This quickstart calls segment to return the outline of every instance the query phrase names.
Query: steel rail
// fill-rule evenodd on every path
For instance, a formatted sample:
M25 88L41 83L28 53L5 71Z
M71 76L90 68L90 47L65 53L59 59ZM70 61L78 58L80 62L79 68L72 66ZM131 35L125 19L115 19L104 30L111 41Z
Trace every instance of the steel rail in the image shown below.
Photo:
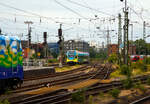
M28 99L28 98L26 99L28 103L26 103L27 104L29 103L29 101L32 102L32 104L34 104L34 102L36 102L38 100L38 104L42 101L43 102L42 100L43 100L44 98L41 97L40 99L37 99L37 96L34 97L32 97ZM60 100L60 98L58 98L55 96L55 99L57 99L55 102L52 103L57 103L59 101L59 102L62 102L62 100L65 101L67 100L64 98L64 99ZM18 103L17 102L15 103L15 102L14 103L12 102L12 104L19 104L19 102ZM49 102L49 100L44 100L44 102L48 101ZM35 98L32 101L31 98ZM100 69L104 69L104 68L100 68ZM98 70L98 72L102 72ZM70 99L70 98L67 98L67 99ZM22 101L20 103L23 104L23 103L21 103ZM45 97L45 99L47 98ZM48 99L50 98L48 97ZM65 92L66 93L66 92ZM40 100L41 99L41 100ZM24 101L23 101L24 102ZM39 101L40 101L40 102Z
M65 78L61 79L54 80L52 81L48 81L40 83L33 85L26 86L21 88L23 89L17 89L19 90L11 91L14 93L15 91L15 93L20 92L26 91L34 89L40 88L50 83L50 86L59 85L71 82L79 80L82 80L87 79L92 76L95 75L96 72L90 72L88 73L82 73L74 75L73 75L69 77L66 76ZM100 73L100 75L104 74L106 73Z
M146 101L149 100L150 100L150 95L148 96L146 96L140 99L134 101L129 104L141 104L141 103Z
M28 81L40 79L52 77L60 76L70 74L75 72L87 70L86 69L91 67L87 66L81 66L83 67L76 68L68 71L62 72L58 72L54 74L51 74L51 73L40 76L40 75L36 77L33 77L25 78L24 81Z

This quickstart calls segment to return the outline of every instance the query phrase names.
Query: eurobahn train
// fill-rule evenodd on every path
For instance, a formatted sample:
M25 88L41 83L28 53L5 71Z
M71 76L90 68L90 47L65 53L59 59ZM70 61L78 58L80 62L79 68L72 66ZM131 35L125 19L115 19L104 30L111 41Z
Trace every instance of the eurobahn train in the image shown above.
M5 36L1 34L0 35L0 89L4 89L9 87L14 88L18 87L23 81L23 60L22 51L21 42L17 37L13 37Z
M69 64L74 64L79 63L79 64L87 62L88 64L89 60L89 53L87 52L83 52L76 50L68 50L66 54L67 57L66 62Z

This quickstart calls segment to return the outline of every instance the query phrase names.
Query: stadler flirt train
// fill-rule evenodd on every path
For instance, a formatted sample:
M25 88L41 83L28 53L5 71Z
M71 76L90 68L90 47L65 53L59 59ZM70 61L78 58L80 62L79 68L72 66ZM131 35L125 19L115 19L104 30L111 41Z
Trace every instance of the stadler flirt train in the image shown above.
M89 53L87 52L83 52L75 50L68 50L66 54L67 58L66 62L69 63L79 63L80 64L85 62L89 62Z

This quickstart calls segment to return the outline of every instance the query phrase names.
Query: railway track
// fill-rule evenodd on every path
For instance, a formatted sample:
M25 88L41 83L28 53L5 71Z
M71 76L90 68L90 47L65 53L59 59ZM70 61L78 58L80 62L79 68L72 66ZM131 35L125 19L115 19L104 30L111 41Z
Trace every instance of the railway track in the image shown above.
M150 101L150 95L143 97L130 103L131 104L149 104L148 101Z
M58 93L54 92L53 91L54 95L50 92L49 93L33 96L31 96L27 98L20 100L22 101L15 102L11 102L11 104L48 104L46 103L51 104L65 104L63 103L67 102L71 100L71 96L73 92L74 93L77 91L69 92L65 90L62 91L61 89L59 93L59 90ZM86 78L86 80L94 78L96 78L98 75L99 74L101 75L99 76L102 76L102 79L104 79L108 77L111 71L109 67L108 69L105 67L101 68L99 69L101 70L96 71L98 72L88 78ZM101 72L102 73L104 71L106 71L105 74L103 73L103 76L102 74L100 74ZM88 90L90 91L93 89L91 88ZM104 88L104 86L101 86L101 88ZM110 88L110 85L106 85L109 86Z
M39 82L35 84L32 83L32 84L25 86L24 86L20 89L18 89L14 91L11 92L16 93L17 93L26 91L35 89L39 88L44 87L44 86L49 84L51 86L58 85L62 85L60 84L65 85L71 83L73 83L77 81L81 81L87 79L91 78L90 77L94 78L99 77L100 78L99 76L101 76L105 74L103 71L102 73L98 72L101 74L97 75L94 74L98 74L97 73L97 71L100 71L102 70L99 70L95 71L93 71L86 73L83 72L75 74L67 75L61 78L57 79L53 78L55 79L50 81L51 80L48 80ZM103 67L100 66L100 68L104 69L103 68ZM94 77L93 76L93 75L96 75Z
M71 99L72 94L78 91L79 90L74 90L70 92L69 90L65 89L61 89L54 91L41 94L29 96L28 94L26 97L20 98L16 98L18 99L22 99L18 101L15 101L14 98L11 102L11 104L68 104L68 102L71 102L72 97ZM123 87L122 82L120 81L113 81L113 82L105 84L99 84L99 83L95 85L88 87L86 89L85 97L89 97L87 96L92 95L99 94L99 92L106 92L111 90L115 88L119 88L119 89ZM112 70L111 71L110 66L105 67L107 66L104 67L99 70L97 70L97 73L95 73L89 76L89 78L83 78L82 82L83 81L84 83L84 80L99 78L100 75L101 77L101 79L105 79L109 77L109 73L110 74ZM145 80L150 76L144 75L146 76L138 76L134 78L133 79L134 82L142 81L144 84ZM81 79L74 79L76 81ZM105 68L105 73L103 72L104 70ZM103 73L103 75L99 74L102 73ZM136 103L134 104L138 104L140 103ZM64 83L63 81L62 83Z
M62 72L58 72L53 74L49 73L44 75L40 75L35 77L34 76L32 77L28 77L23 80L26 81L27 81L40 79L52 77L60 76L69 74L74 73L79 71L83 71L92 66L86 65L83 66L79 68L76 68L72 70Z
M42 94L44 95L39 95L32 97L27 98L22 100L22 101L14 103L11 104L63 104L67 103L71 101L71 95L79 90L71 91L73 92L69 92L65 90L64 91L60 92L62 91L59 92L59 90L57 94L55 92L55 95L51 94L53 95L49 95L52 93ZM111 90L115 88L122 88L123 86L122 87L122 82L120 81L114 81L114 82L106 84L100 84L94 85L90 87L89 86L86 90L85 97L89 97L87 96L92 95L99 94L100 90L102 92L106 92ZM139 80L144 81L147 77L148 79L148 76L144 76L142 77L138 77L134 78L134 82L138 82ZM143 98L133 103L130 104L141 104L139 103L135 103L138 102L149 99L149 97L144 97L146 98ZM106 77L108 73L106 74L105 74L104 78L106 78ZM108 69L107 72L109 72Z

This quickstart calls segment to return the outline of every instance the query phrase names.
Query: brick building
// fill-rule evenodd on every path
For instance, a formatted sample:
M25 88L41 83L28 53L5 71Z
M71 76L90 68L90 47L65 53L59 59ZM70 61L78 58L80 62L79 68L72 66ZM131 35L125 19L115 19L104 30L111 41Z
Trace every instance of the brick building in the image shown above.
M118 52L118 44L110 44L108 47L108 55L115 53L116 55ZM136 46L135 45L131 46L133 45L129 45L129 50L128 51L129 55L135 55L136 53Z
M118 52L118 45L116 44L110 44L108 47L108 55L113 54L117 54Z

